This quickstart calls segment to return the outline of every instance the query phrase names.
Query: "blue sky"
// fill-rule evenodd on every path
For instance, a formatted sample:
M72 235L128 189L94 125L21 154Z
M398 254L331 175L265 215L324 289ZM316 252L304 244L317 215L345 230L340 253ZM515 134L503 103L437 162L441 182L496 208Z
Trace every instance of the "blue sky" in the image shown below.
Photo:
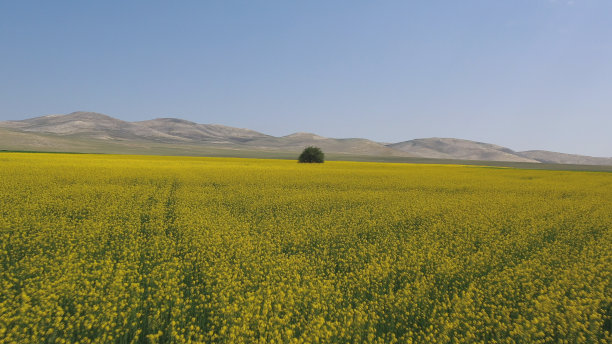
M298 131L314 132L328 137L363 137L388 143L427 137L454 137L500 144L516 150L539 149L612 157L612 0L596 0L329 1L23 1L0 1L0 121L82 110L99 112L130 121L164 117L178 117L202 123L216 123L247 128L278 136Z

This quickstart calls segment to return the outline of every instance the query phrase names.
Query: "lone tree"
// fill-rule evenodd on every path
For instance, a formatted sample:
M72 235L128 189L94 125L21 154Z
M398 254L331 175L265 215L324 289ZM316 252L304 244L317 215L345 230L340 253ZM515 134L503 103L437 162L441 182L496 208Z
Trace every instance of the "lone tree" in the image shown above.
M305 148L299 157L298 162L301 163L323 163L324 161L324 154L320 148L312 146L308 146L310 147Z

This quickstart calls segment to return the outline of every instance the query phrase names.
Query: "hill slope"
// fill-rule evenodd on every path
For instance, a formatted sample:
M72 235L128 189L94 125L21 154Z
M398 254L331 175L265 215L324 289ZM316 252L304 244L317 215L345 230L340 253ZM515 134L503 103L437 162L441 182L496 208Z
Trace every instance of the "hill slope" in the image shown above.
M310 145L318 146L327 153L382 158L422 158L464 160L498 161L522 163L542 163L605 165L612 165L612 158L600 158L544 151L535 151L516 152L508 148L492 144L452 138L424 138L388 144L384 144L361 138L329 138L310 133L298 133L277 137L250 130L215 124L201 124L177 118L164 118L135 122L128 122L95 112L74 112L66 115L51 115L22 120L0 122L0 150L72 151L78 152L189 155L210 155L233 156L239 151L250 152L257 156L290 156Z
M133 124L142 126L173 137L179 137L186 141L201 142L211 141L216 142L230 143L247 141L257 138L265 138L270 136L252 130L235 128L227 126L212 124L200 124L185 120L173 118L160 118L152 120L135 122Z
M173 137L153 129L137 124L120 120L106 115L92 112L75 112L65 115L52 115L17 121L0 122L0 127L3 127L24 132L30 132L54 134L64 136L72 136L106 140L119 139L132 140L139 139L150 140L183 141L178 137Z
M539 150L528 151L518 152L519 155L527 158L532 159L545 163L568 164L593 165L612 165L612 158L586 156Z
M388 147L406 152L413 156L444 159L486 160L491 161L535 162L540 161L526 157L519 156L511 149L492 144L452 138L428 138L424 139L417 139L388 145Z
M281 137L276 137L249 130L214 124L200 124L176 118L160 118L152 120L136 122L127 122L102 114L91 112L76 112L65 115L52 115L17 121L0 122L0 128L10 129L12 137L17 133L45 134L51 138L89 140L98 148L102 142L140 145L148 143L179 145L187 152L197 147L214 147L230 149L263 150L296 152L309 145L317 145L327 152L332 153L395 156L408 156L405 153L391 149L382 144L366 139L333 139L305 133L298 133ZM23 139L19 148L28 149L27 139ZM31 141L41 141L40 137L33 137ZM39 144L31 149L42 149Z

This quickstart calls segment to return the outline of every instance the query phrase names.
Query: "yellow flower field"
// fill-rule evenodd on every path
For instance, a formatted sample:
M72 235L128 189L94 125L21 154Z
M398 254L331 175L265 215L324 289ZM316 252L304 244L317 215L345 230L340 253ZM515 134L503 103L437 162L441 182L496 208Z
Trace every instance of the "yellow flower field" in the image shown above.
M467 166L334 162L313 165L277 160L92 155L0 153L0 343L611 343L612 333L612 173L551 171Z

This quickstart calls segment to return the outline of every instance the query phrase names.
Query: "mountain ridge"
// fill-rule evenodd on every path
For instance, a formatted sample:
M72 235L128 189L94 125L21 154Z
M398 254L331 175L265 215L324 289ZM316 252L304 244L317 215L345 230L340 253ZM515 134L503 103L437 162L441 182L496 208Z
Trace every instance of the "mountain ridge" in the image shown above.
M449 159L481 160L522 162L529 162L538 163L538 160L520 156L515 152L508 148L492 144L467 140L451 138L439 138L416 139L392 144L387 146L400 150L405 151L417 156L430 158Z
M101 113L78 111L63 115L57 114L42 116L21 120L0 122L0 135L5 136L5 140L0 139L0 149L13 147L9 136L20 143L19 147L40 149L45 147L45 142L52 147L72 147L68 142L75 141L74 149L101 142L116 145L118 151L123 147L154 147L171 148L186 154L191 149L212 148L296 152L310 145L317 145L327 153L349 154L371 156L405 157L534 163L570 164L593 165L612 165L612 158L596 157L539 150L517 151L495 144L452 138L423 138L391 143L382 143L362 138L328 138L312 133L298 132L278 137L247 129L215 124L202 124L178 118L167 117L135 122L124 121Z

